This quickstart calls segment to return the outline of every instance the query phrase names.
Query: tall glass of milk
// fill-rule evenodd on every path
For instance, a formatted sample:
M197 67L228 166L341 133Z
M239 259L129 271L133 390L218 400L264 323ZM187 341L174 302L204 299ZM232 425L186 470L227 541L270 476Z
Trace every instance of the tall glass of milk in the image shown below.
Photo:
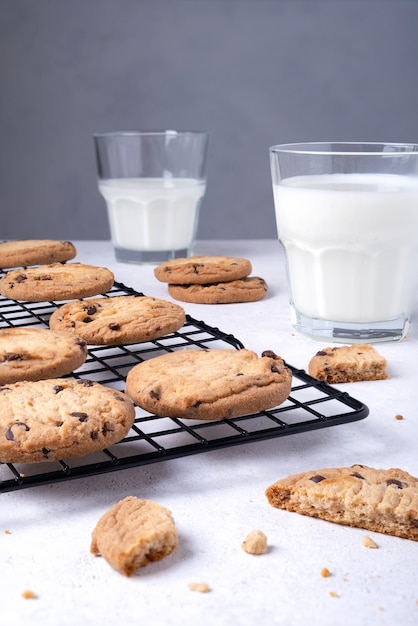
M165 130L156 132L140 131L97 133L94 137L98 174L98 188L106 203L111 238L117 260L122 262L158 264L172 258L192 256L196 235L200 208L206 186L206 167L208 143L208 133L204 131L177 131Z
M272 146L269 151L278 237L284 250L290 298L291 318L295 329L314 338L347 343L364 343L402 339L407 335L412 311L418 290L418 144L360 143L305 143Z

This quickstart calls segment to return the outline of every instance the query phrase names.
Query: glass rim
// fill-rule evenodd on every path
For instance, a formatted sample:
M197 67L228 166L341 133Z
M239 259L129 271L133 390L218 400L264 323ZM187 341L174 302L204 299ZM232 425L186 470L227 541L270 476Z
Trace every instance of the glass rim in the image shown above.
M402 156L418 153L418 144L403 142L356 142L352 141L348 142L310 142L290 143L273 145L269 147L269 152L274 153L281 153L313 155L317 155L358 156L371 156L375 155L394 156ZM363 149L358 148L363 147Z
M94 138L118 137L131 136L135 137L156 136L162 137L163 136L174 136L195 135L208 136L210 132L202 130L193 130L159 129L154 130L128 130L112 131L96 132L92 134Z

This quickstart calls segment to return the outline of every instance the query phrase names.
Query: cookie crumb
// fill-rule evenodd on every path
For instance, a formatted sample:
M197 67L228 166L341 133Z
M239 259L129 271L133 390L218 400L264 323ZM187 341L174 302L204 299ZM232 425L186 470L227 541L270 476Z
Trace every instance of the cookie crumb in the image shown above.
M257 529L250 532L242 543L241 546L243 550L249 554L258 555L267 553L267 537L262 531Z
M325 578L331 576L331 573L328 568L324 567L321 571L321 576Z
M404 419L403 415L399 414L397 414L396 416L395 414L395 419L398 420L402 420Z
M4 534L10 535L11 533L12 532L8 529L7 528L4 532Z
M377 549L379 547L378 546L374 540L370 537L367 535L365 535L363 539L362 545L365 547L373 549Z
M36 599L37 597L35 593L33 591L29 590L24 590L22 594L22 597L26 599Z
M334 598L338 598L339 597L338 593L334 591L330 591L329 594L330 596Z
M202 593L206 593L210 591L210 588L208 584L203 582L193 582L188 584L189 590L194 591Z

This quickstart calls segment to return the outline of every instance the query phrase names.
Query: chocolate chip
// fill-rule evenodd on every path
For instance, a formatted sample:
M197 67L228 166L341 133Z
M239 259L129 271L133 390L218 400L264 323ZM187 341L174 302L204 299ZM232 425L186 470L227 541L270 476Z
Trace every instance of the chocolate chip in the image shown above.
M71 412L70 415L78 418L80 422L86 422L88 419L88 414L83 412Z
M360 473L356 472L352 472L354 473L350 474L351 476L361 479L365 480L364 475L363 477Z
M87 310L87 315L90 316L94 315L97 311L97 310L96 306L92 305L85 307L86 312Z
M403 489L404 486L399 480L395 479L390 479L386 481L387 486L392 485L400 489Z
M21 274L16 277L16 283L20 283L26 280L27 280L27 276L25 274Z
M20 361L24 359L24 355L19 353L8 353L3 357L2 362L16 361Z
M6 391L10 391L12 390L8 387L0 387L0 392Z
M96 431L92 431L90 435L90 436L92 440L96 440L98 437L98 432Z
M277 355L271 350L265 350L267 351L263 351L261 356L270 358L275 359L277 358Z
M83 340L79 338L78 337L75 341L75 344L79 346L83 349L85 348L87 344L86 341Z
M316 355L317 356L327 356L327 352L326 352L322 350L321 350L317 352Z
M107 421L106 420L102 428L102 434L105 435L110 432L113 432L114 430L111 423Z
M94 382L90 380L86 379L79 379L78 381L77 379L77 384L79 384L85 387L90 387L94 385Z
M75 323L73 320L70 322L70 326L73 328L74 328L76 324Z
M50 454L50 449L49 449L45 447L42 448L42 453L44 457L48 458L49 452Z
M85 323L89 323L93 321L91 317L87 316L84 318L83 318L82 322Z
M149 394L151 398L155 399L156 400L160 400L160 396L159 392L152 390L150 390Z
M239 372L235 375L238 376L242 376L245 375L241 372Z
M110 323L109 325L109 329L115 331L119 330L120 329L120 325L117 323Z
M278 366L272 365L271 370L271 372L276 373L280 373L280 370L276 367Z
M311 477L310 480L315 483L318 483L326 479L324 476L318 474Z
M14 441L15 437L12 429L13 429L14 426L22 427L23 426L26 432L30 430L29 426L26 424L22 422L15 422L15 423L11 425L6 429L6 434L5 432L6 439L10 441Z
M56 394L57 394L63 390L64 390L64 387L61 385L55 385L53 388L53 389L55 393Z

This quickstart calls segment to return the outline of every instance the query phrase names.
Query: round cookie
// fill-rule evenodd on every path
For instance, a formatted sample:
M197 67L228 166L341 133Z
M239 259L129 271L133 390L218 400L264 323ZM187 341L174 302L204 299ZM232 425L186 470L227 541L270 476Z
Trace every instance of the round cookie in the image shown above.
M215 283L203 285L175 285L169 284L168 289L169 293L174 299L190 303L213 304L221 304L251 302L261 300L265 295L267 291L267 285L263 278L257 277L246 277L244 278L227 282Z
M195 256L193 257L172 259L157 266L154 270L155 277L162 282L173 284L203 284L232 281L246 277L252 272L252 265L248 259L223 256Z
M33 302L63 300L93 296L108 291L114 284L114 275L109 269L90 265L74 263L62 264L58 263L20 270L12 270L0 279L0 294L8 298Z
M161 337L177 330L185 324L185 313L182 307L167 301L151 297L141 296L116 296L72 301L64 304L51 315L49 322L51 329L70 332L84 339L88 344L101 345L114 345L127 344L146 341Z
M135 413L134 405L124 393L86 379L56 378L34 382L24 381L0 387L0 463L30 463L78 457L101 450L123 439L133 424Z
M290 371L284 364L281 358L270 351L264 351L261 357L249 350L220 349L204 350L187 348L147 360L133 367L128 373L126 383L126 392L139 407L155 415L182 418L209 420L237 417L272 408L282 403L290 393L292 376Z
M56 240L24 240L8 241L0 243L0 268L24 267L29 265L46 264L68 261L76 256L76 249L72 242Z
M63 376L72 372L83 364L87 356L86 342L65 332L31 328L2 328L0 332L0 385L26 380L34 381L49 378Z

